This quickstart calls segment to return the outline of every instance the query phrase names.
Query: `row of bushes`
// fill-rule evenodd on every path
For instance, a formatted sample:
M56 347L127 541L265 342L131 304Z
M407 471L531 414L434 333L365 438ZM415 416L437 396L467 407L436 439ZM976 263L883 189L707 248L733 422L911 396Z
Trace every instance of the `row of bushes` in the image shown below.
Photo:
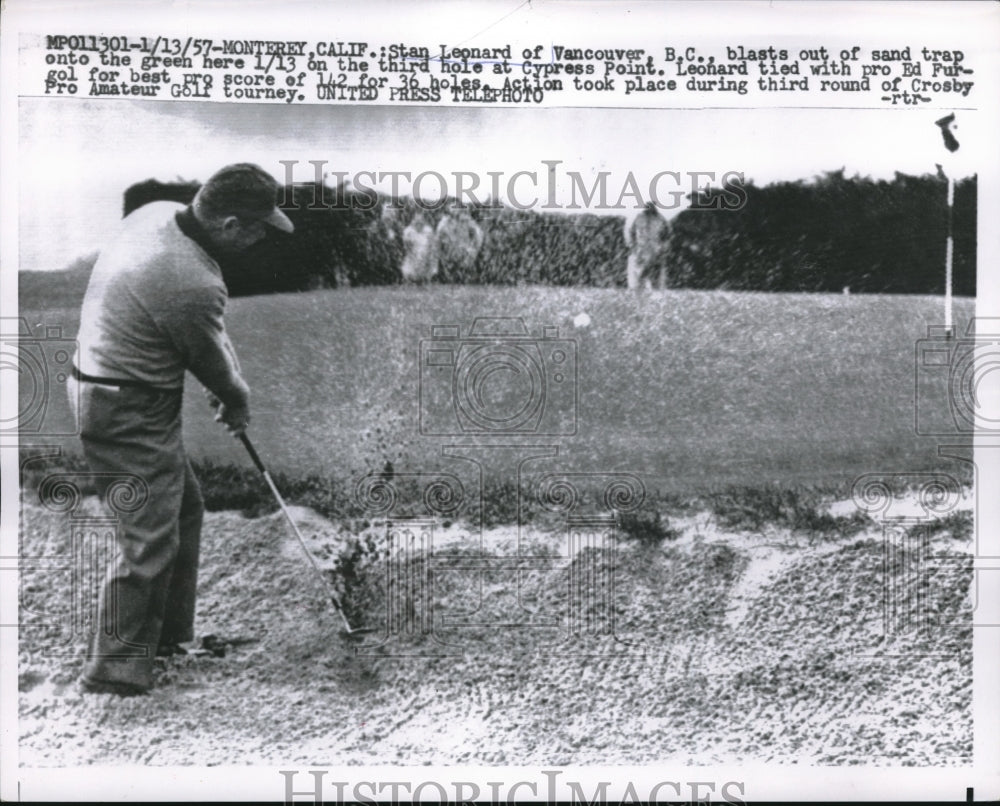
M643 544L654 544L675 539L681 535L664 514L680 517L701 511L710 511L727 530L758 532L769 526L810 534L853 534L871 526L873 522L859 510L848 516L832 516L825 510L830 501L849 497L849 489L840 485L817 487L798 485L783 487L767 483L756 486L730 486L686 496L652 490L639 509L618 514L619 537ZM254 468L197 459L193 463L208 511L238 510L248 517L258 517L278 510L262 476ZM344 476L292 475L278 472L273 479L289 503L312 508L322 516L366 528L373 515L355 495L356 481ZM501 483L486 485L481 499L455 511L453 519L471 524L481 522L486 528L517 523L519 518L556 530L566 524L562 517L536 505L532 489ZM26 502L37 503L45 480L59 474L75 475L81 496L97 494L87 466L80 454L34 456L30 449L21 451L21 488ZM925 524L920 528L954 532L956 537L968 538L968 518L958 513L930 526ZM411 506L421 512L426 506L420 489L400 484L400 512ZM582 497L598 499L600 489L581 489ZM963 483L971 483L971 478L962 478Z
M857 292L938 294L944 291L944 267L948 221L946 180L941 176L910 176L897 173L892 181L845 177L842 170L826 174L810 182L786 182L759 188L751 184L746 186L747 200L744 208L734 212L684 211L672 221L665 259L673 284L678 287L797 291L839 291L846 286ZM956 183L953 218L954 248L954 293L972 296L976 294L976 239L977 183L973 177Z
M670 221L660 260L671 287L782 291L839 291L846 286L856 293L942 293L947 225L946 184L942 177L897 175L891 181L847 176L839 170L808 181L776 183L762 187L745 184L746 204L739 210L713 209L712 190L692 202L705 209L686 209ZM373 208L348 190L307 184L286 187L283 207L297 228L292 236L276 232L223 268L233 296L351 285L379 285L400 282L401 232L418 208L411 198L393 218L382 218L383 198ZM479 205L470 211L485 237L475 264L438 281L472 284L541 284L604 287L624 286L627 254L622 217L525 211ZM954 292L961 295L975 295L977 179L957 182L954 209ZM125 193L125 213L155 199L190 201L199 186L195 183L163 184L152 180L131 187ZM444 213L439 209L426 211L433 227Z

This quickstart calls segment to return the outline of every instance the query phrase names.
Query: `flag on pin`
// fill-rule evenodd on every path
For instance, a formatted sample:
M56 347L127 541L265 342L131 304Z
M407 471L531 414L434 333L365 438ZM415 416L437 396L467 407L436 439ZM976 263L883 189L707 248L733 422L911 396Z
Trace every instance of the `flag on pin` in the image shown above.
M954 134L955 122L955 114L953 113L934 122L940 128L945 146L949 152L954 153L959 149L959 143Z
M953 336L952 295L953 273L953 252L954 248L953 229L953 212L955 183L953 166L947 173L947 231L945 257L945 293L944 297L945 315L945 334L950 340ZM950 154L955 154L959 149L960 145L954 133L955 125L955 114L952 113L934 122L941 132L945 147ZM941 166L937 165L941 174Z

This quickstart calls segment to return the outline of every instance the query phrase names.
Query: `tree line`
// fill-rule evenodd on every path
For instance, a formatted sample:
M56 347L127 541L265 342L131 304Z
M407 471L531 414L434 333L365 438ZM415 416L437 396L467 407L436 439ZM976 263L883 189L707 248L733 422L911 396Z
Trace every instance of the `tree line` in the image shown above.
M746 186L746 204L739 210L713 209L713 188L689 198L693 205L668 222L659 257L671 288L785 291L876 293L942 294L947 227L946 182L942 175L896 175L890 180L845 176L842 169L808 180ZM398 201L402 208L392 218L382 215L387 197L372 205L367 195L309 183L285 187L282 207L297 228L293 235L276 232L222 267L232 296L348 286L400 283L401 230L419 210L412 198ZM476 261L465 270L438 277L440 283L624 287L628 254L622 216L524 211L500 206L472 205L470 212L484 236ZM975 295L977 179L973 177L956 182L953 221L955 294ZM124 214L156 199L190 202L199 187L197 183L145 181L126 189ZM425 205L423 209L434 227L445 212Z

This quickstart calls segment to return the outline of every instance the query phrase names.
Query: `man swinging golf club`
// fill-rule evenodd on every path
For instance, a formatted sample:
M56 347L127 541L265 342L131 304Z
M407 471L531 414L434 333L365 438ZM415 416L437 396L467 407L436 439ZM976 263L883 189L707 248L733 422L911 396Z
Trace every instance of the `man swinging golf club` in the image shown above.
M234 435L241 436L249 421L249 393L223 322L227 293L218 261L263 239L269 226L291 233L294 225L275 205L278 185L270 175L253 164L234 164L221 169L204 184L189 207L173 202L153 202L131 213L95 264L84 300L70 398L75 402L84 454L102 495L117 476L131 474L145 481L149 496L135 512L119 514L119 556L109 570L100 593L98 627L81 681L84 691L132 695L146 693L152 686L153 656L171 654L194 637L195 599L203 500L182 442L181 406L185 370L191 372L206 389L219 421Z

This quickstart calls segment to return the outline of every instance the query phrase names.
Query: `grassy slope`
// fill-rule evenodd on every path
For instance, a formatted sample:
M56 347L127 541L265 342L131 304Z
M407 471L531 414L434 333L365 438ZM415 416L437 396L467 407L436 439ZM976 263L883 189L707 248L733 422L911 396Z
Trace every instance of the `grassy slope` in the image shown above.
M93 264L96 259L95 255L81 258L65 269L52 271L23 271L18 273L18 290L19 304L22 310L30 310L79 307L85 293Z
M561 336L577 340L579 359L579 435L560 439L559 469L598 471L629 470L641 474L648 485L668 490L690 490L725 484L844 481L864 472L919 469L936 465L936 441L913 433L914 344L941 316L938 298L675 291L637 297L619 290L541 288L434 287L424 288L365 288L231 300L227 322L254 394L253 438L272 467L293 475L315 472L354 476L391 458L397 469L424 470L440 465L439 446L451 440L418 436L418 348L433 324L461 324L464 332L476 316L523 316L532 334L545 325L559 325ZM247 463L236 444L212 422L195 383L190 384L186 413L189 450L196 456ZM59 324L71 335L77 331L76 310L24 311L34 323ZM974 300L955 302L960 329L973 313ZM572 317L586 311L593 321L587 329L573 329ZM53 416L68 417L64 400L57 396Z

